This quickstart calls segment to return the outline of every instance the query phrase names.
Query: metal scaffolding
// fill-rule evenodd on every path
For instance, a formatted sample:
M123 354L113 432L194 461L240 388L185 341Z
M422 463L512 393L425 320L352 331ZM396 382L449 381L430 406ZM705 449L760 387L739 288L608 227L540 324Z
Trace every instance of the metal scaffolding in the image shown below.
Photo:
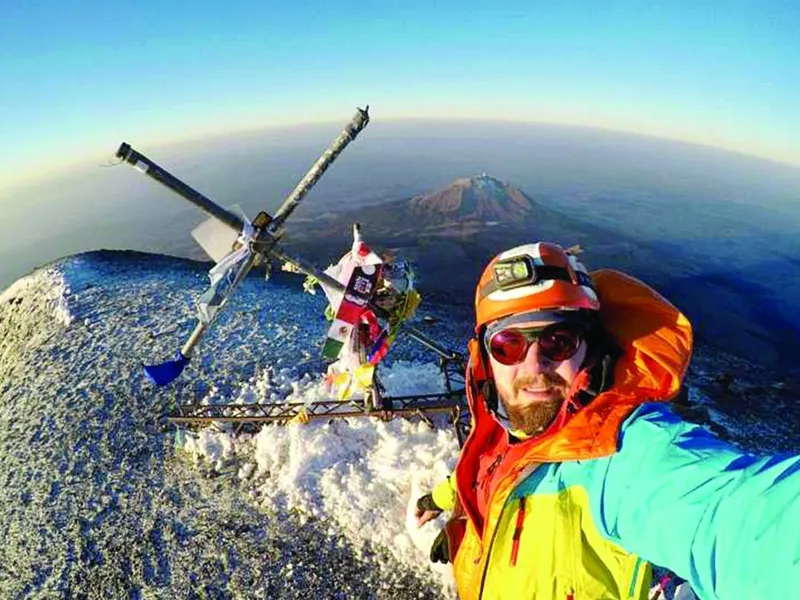
M367 391L364 398L343 400L324 400L311 403L295 402L280 402L257 404L225 404L203 405L186 404L177 406L168 416L168 420L177 426L190 428L207 426L215 424L233 428L235 433L255 431L265 423L282 424L312 420L369 416L386 420L396 417L418 417L429 422L429 414L448 414L462 445L469 430L469 417L464 382L464 367L461 358L441 358L439 364L445 383L445 391L436 393L400 396L385 396L379 393L379 386L374 386Z

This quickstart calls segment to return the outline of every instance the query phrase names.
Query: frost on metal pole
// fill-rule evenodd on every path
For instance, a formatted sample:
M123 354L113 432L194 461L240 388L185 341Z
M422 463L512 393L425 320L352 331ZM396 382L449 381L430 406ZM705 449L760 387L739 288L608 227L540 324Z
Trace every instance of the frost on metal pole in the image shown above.
M297 185L276 212L271 222L267 228L267 232L274 238L279 231L283 223L294 210L342 151L348 146L369 123L368 105L363 110L359 108L349 123L341 133L325 151Z

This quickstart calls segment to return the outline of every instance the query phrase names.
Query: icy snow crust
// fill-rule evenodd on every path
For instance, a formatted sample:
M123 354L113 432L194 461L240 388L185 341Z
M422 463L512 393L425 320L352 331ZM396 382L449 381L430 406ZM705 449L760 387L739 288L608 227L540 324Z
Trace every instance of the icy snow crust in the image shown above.
M432 523L419 531L408 527L409 507L420 490L443 476L452 465L458 447L450 430L408 421L382 422L365 419L287 427L266 427L259 436L237 439L207 431L185 439L185 449L176 449L175 429L164 419L172 404L190 402L281 400L291 395L311 400L322 392L317 383L324 366L319 357L325 330L322 297L302 293L302 277L278 274L269 283L255 277L247 280L180 379L167 388L156 388L144 378L140 363L165 361L182 345L195 323L194 300L207 287L207 265L139 253L95 252L64 259L28 276L4 292L0 304L0 470L0 598L88 597L93 598L439 598L450 594L448 569L428 566L427 547L436 531ZM421 361L433 359L425 348L402 341L385 381L392 386L437 385L436 375ZM464 342L466 333L445 320L450 310L427 310L441 320L427 331L447 346Z
M0 598L80 597L97 598L454 598L451 568L431 565L426 555L442 521L417 529L413 525L414 500L451 471L458 451L454 433L442 418L434 428L416 420L381 421L362 418L264 428L256 435L238 435L212 428L177 436L164 417L176 403L313 401L327 396L319 380L325 366L319 358L326 327L322 317L323 298L303 293L301 276L278 273L268 284L256 277L246 281L180 379L167 388L156 388L143 377L140 363L166 361L185 340L195 323L194 301L207 285L206 264L130 252L94 252L64 259L23 278L0 295L0 577ZM790 388L765 403L763 387L733 389L736 394L757 394L763 402L711 402L706 393L719 369L735 373L748 366L739 362L700 355L690 375L690 405L732 442L766 452L797 446L782 417L797 408ZM407 394L440 390L442 383L430 352L408 339L398 341L380 375L392 394ZM426 303L423 311L437 320L425 330L443 345L462 350L469 335L469 309Z
M401 565L424 576L431 574L439 577L443 595L453 595L451 571L430 563L427 557L432 542L442 525L442 521L417 529L414 523L415 500L449 475L454 467L459 445L452 429L433 429L424 422L399 419L388 422L363 417L282 426L267 425L255 436L236 436L208 428L196 434L187 434L182 448L200 464L204 462L220 472L230 464L239 464L237 475L253 500L266 510L281 512L294 511L301 520L312 519L328 524L330 534L343 533L357 549L370 544L387 549ZM396 362L382 377L389 394L401 395L443 390L439 368L431 364ZM235 401L268 401L276 396L272 389L283 389L287 381L268 370L254 382L246 384ZM300 386L293 382L287 399L294 402L328 397L319 381L305 375Z

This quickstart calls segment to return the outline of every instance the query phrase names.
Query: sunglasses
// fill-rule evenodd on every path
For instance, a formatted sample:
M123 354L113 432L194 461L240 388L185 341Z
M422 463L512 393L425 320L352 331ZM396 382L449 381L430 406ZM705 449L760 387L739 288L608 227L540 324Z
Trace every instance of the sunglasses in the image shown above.
M504 365L512 365L522 362L525 358L532 344L538 343L539 352L548 360L558 362L568 360L576 354L584 338L586 328L579 324L573 323L557 322L542 328L532 328L518 329L512 328L504 329L494 334L489 340L488 347L491 356L500 363Z

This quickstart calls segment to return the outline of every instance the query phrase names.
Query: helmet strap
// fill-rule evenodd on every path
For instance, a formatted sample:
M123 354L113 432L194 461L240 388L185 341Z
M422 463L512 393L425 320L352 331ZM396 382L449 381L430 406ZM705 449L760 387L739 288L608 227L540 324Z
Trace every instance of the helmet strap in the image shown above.
M612 337L605 330L597 328L590 342L593 356L586 368L589 376L588 384L578 391L574 397L579 406L583 407L590 403L597 395L611 388L614 383L615 368L617 360L623 355L623 351Z
M573 397L576 404L580 407L585 407L600 393L607 390L613 385L614 371L614 366L617 358L609 354L606 354L587 369L588 375L588 384L576 392Z
M478 358L479 365L472 365L472 374L478 391L483 400L488 411L493 414L497 412L498 406L498 398L496 386L494 381L488 354L482 342L487 326L483 326L472 342L476 344L478 349Z
M496 387L494 380L489 378L483 381L481 385L481 394L488 410L492 413L496 413L499 407L499 404Z

